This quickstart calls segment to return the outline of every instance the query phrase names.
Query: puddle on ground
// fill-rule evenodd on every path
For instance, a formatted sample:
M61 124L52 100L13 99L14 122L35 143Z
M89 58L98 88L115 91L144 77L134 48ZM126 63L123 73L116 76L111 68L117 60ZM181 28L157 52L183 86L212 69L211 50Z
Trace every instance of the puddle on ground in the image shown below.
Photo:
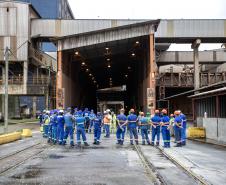
M12 176L12 178L19 179L29 179L39 177L42 172L40 169L33 169L28 171L27 171L24 173L16 174Z
M48 158L53 159L60 159L65 157L65 156L53 154L50 154L48 157Z

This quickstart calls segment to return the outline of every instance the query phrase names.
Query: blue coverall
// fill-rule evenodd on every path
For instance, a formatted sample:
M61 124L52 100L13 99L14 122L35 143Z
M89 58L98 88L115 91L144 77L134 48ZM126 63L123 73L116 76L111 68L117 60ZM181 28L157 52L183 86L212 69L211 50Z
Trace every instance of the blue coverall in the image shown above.
M83 115L85 119L85 123L84 128L85 126L85 131L88 132L89 127L90 123L89 114L91 113L87 110L89 109L85 109L84 113L83 114Z
M83 142L86 143L86 139L85 126L85 119L82 115L78 115L75 119L77 134L77 144L80 145L81 145L81 137L82 135Z
M89 128L89 133L91 133L94 122L94 120L96 117L95 113L91 112L89 116L90 123Z
M62 115L58 115L57 118L57 134L58 142L60 145L63 144L64 136L64 123L65 125L64 116Z
M167 115L163 115L161 118L161 122L163 123L162 127L161 131L162 129L162 134L164 145L165 148L169 148L170 146L170 127L169 129L170 123L169 124L170 120L170 119Z
M49 123L47 124L45 123L47 119L51 119L49 117L49 115L45 114L43 116L43 129L44 133L43 131L43 137L46 138L48 137L49 127Z
M174 120L175 126L175 133L176 141L177 145L175 146L181 146L182 145L181 140L182 139L181 136L182 132L182 128L179 126L182 126L182 123L183 121L180 115L176 116Z
M142 125L140 125L142 140L142 144L145 145L145 139L146 141L150 146L150 141L148 136L149 122L150 119L146 117L141 117L140 120L140 124Z
M180 115L182 119L182 127L184 127L180 130L182 131L181 135L182 145L186 145L186 128L187 122L186 117L183 113Z
M94 133L94 144L99 144L100 142L101 132L102 120L101 116L98 116L93 119Z
M51 138L54 144L56 144L57 140L57 114L56 113L54 114L52 120L53 118L52 123L52 138Z
M159 114L155 114L151 119L151 121L154 126L152 126L152 145L156 144L155 143L155 136L157 136L156 146L157 145L159 145L160 135L160 126L161 118Z
M65 131L63 144L65 145L68 137L70 134L70 145L73 146L74 146L74 121L73 117L70 113L66 113L64 116L65 124Z
M122 125L126 122L127 118L124 114L120 114L117 116L117 120L118 122L116 134L117 140L118 143L116 144L120 144L123 145L125 133L126 131L126 125L122 126L120 125Z
M128 123L128 127L130 135L130 144L133 145L133 136L137 145L138 144L138 140L137 125L137 121L138 117L134 114L132 112L128 117L127 119Z

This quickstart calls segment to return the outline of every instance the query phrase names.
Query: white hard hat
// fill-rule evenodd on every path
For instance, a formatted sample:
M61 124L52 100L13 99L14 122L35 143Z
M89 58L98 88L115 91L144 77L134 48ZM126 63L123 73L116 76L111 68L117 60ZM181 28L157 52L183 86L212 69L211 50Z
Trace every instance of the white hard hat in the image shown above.
M59 110L59 113L64 113L64 111L63 110Z
M107 109L106 112L110 112L110 109Z
M104 111L104 114L108 113L106 112L108 111Z
M50 114L50 111L47 110L46 113L49 114Z

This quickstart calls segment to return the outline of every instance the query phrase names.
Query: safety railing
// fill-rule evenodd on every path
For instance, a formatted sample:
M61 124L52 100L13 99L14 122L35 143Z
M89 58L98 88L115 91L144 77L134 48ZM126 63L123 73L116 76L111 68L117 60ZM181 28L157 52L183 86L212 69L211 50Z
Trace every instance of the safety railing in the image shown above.
M41 51L36 49L31 46L29 46L29 56L38 62L39 64L40 65L44 67L49 68L53 71L56 72L57 70L56 65L57 67L56 63L56 59L55 59L47 54Z
M194 87L194 74L192 73L161 73L157 79L157 86L174 87ZM224 73L200 73L200 85L201 87L210 85L218 82L225 81L226 79L226 73L222 72Z

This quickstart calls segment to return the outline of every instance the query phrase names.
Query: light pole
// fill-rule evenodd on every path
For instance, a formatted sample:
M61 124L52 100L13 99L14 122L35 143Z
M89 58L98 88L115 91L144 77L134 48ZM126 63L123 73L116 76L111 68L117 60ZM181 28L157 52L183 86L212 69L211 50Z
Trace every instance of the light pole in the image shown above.
M4 110L5 108L4 121L4 133L7 133L8 131L8 76L9 60L9 49L10 48L6 47L5 53L4 57L5 55L5 106Z

